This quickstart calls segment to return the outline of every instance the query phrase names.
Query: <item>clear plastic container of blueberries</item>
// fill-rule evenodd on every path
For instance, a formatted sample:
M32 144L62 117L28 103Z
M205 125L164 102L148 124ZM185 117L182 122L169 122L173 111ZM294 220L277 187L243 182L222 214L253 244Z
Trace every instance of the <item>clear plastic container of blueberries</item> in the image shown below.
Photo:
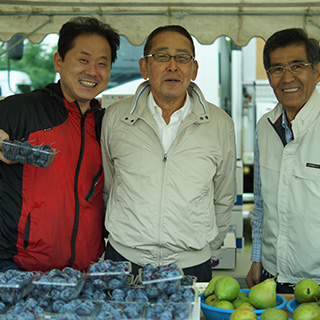
M149 264L148 264L139 270L138 279L138 283L143 284L147 292L149 298L154 298L158 296L162 293L165 293L170 295L177 292L180 287L180 281L183 277L183 272L181 268L174 264L159 266L155 267Z
M92 264L89 271L87 274L91 279L93 284L97 289L102 290L112 290L127 287L132 283L133 279L131 272L131 263L127 261L121 261L115 262L110 260L106 260Z
M115 301L106 301L101 304L100 309L95 318L97 320L102 320L108 317L112 316L112 319L127 319L142 320L146 319L145 316L145 311L148 303L135 302Z
M81 291L85 283L86 275L77 270L73 269L68 266L61 271L57 269L53 269L49 272L47 272L38 277L33 280L33 283L35 287L33 291L34 295L39 296L44 296L48 297L53 301L57 300L61 300L67 302L73 299L76 299Z
M6 159L10 160L15 161L21 164L28 164L40 167L48 167L52 162L55 156L59 151L59 150L52 148L49 144L41 145L32 145L29 141L7 140L0 140L2 147L3 153Z
M12 269L5 272L0 272L0 300L5 303L9 303L12 304L18 301L23 298L32 291L34 287L33 280L39 273L35 272L25 271L20 271Z
M101 308L101 301L97 301L82 299L74 299L67 302L60 300L53 301L43 314L38 315L37 319L79 319L88 320L95 319L99 312Z
M176 319L193 320L193 310L194 306L192 303L182 302L176 303L171 302L167 303L152 303L147 305L145 313L145 319L152 320L169 318L167 319Z

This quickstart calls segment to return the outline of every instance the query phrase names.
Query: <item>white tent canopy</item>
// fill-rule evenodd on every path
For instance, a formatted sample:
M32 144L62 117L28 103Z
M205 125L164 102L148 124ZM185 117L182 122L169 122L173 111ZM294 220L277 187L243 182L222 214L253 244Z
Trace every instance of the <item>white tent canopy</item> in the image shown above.
M299 27L305 29L309 35L320 39L320 2L312 0L306 1L300 0L226 0L222 1L212 0L117 0L113 1L105 0L0 0L0 40L9 41L15 33L22 33L33 42L38 43L49 33L57 33L64 22L74 16L85 15L95 16L101 20L109 23L118 30L120 34L125 36L132 44L139 45L143 43L147 35L155 28L161 25L172 24L179 24L187 28L189 32L197 38L200 43L207 44L211 43L220 36L229 36L237 46L244 46L252 37L256 36L266 39L277 30L293 27Z

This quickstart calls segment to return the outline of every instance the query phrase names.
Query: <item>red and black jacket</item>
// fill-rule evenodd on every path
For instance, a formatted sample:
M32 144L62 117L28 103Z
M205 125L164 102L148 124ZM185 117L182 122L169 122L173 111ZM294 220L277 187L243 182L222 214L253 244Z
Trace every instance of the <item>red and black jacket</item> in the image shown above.
M104 249L103 235L104 209L102 196L103 180L100 141L101 122L104 111L97 100L91 100L91 109L83 115L76 102L70 103L64 99L59 83L49 85L45 88L30 93L12 96L0 101L0 128L7 132L11 139L26 140L35 145L49 144L59 151L51 164L45 168L28 165L0 163L0 259L12 259L24 269L45 271L55 268L61 269L66 266L71 266L80 270L86 269L91 262L97 261Z

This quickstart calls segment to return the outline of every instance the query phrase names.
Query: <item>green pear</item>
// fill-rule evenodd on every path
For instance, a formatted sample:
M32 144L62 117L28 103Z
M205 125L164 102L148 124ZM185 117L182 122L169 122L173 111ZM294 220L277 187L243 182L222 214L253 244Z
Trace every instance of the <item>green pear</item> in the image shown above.
M233 311L230 317L230 320L256 320L258 319L256 314L251 310L249 309L235 309L237 310Z
M253 305L248 302L243 302L243 303L239 305L237 309L245 309L256 310L256 309Z
M237 296L240 290L240 286L237 280L229 276L223 276L217 280L215 284L215 293L219 300L226 300L230 301L234 300Z
M271 279L267 279L260 283L250 288L248 296L249 298L249 302L253 305L258 309L265 309L276 306L276 283L275 278L269 278Z
M215 284L218 279L222 277L223 276L220 275L213 277L210 281L204 292L204 297L208 297L210 295L214 292Z
M304 279L299 281L296 285L294 289L294 296L298 303L309 302L314 301L318 301L320 297L320 288L318 284L313 280L311 279Z
M261 315L260 320L288 320L288 316L287 312L281 309L271 308L267 308L269 309L264 310Z
M294 310L293 315L293 320L320 320L320 314L316 307L315 307L311 305L302 305L304 306L300 306Z
M304 306L306 305L310 305L315 307L319 312L320 314L320 309L319 302L313 301L311 302L305 302L298 305L298 307Z
M218 301L218 299L216 295L214 294L209 295L205 300L204 303L210 306L213 306L213 303L216 301Z
M219 300L221 301L216 301L213 303L213 307L225 309L228 309L233 310L234 308L233 304L229 301L225 300Z
M244 302L249 302L249 299L246 293L242 291L239 291L238 295L237 296L232 302L233 304L235 309L236 309Z
M318 303L315 307L316 309L319 313L320 315L320 308L319 301Z

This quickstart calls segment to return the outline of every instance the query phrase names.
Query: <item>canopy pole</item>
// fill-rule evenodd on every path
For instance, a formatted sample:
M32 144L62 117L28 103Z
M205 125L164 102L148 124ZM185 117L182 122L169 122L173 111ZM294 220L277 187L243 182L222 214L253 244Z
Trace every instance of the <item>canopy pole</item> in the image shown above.
M316 28L320 29L320 26L312 20L310 16L307 16L307 23L309 23L316 27Z

